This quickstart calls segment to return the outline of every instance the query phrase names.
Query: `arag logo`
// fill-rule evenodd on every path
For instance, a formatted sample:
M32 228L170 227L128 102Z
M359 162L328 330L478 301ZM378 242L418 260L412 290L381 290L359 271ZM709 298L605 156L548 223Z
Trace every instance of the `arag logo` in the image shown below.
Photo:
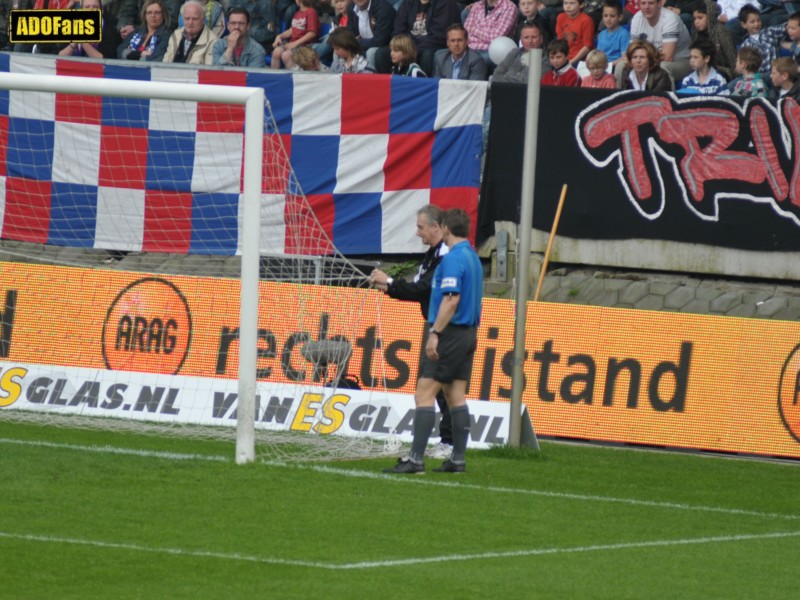
M800 443L800 344L791 352L783 367L780 380L778 401L779 411L785 427L796 440Z
M135 281L122 290L109 307L102 331L102 350L105 363L108 369L178 374L188 354L192 332L192 320L188 302L178 288L169 281L154 277L147 277Z

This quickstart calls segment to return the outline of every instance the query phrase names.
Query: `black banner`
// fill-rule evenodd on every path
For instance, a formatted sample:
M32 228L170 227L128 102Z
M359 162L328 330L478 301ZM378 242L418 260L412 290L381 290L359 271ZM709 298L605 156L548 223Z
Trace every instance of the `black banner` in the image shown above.
M545 87L541 94L533 227L543 231L550 230L563 183L569 187L558 235L581 239L609 240L634 238L696 243L755 251L796 251L800 247L800 108L794 100L783 100L776 106L762 99L746 102L724 97L677 98L671 95ZM519 221L525 110L525 85L493 83L490 140L482 185L478 242L493 234L495 221Z

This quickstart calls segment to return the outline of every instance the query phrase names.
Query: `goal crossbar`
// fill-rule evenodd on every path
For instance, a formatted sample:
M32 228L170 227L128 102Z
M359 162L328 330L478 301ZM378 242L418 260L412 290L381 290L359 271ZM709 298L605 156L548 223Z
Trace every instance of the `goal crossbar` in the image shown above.
M262 158L264 124L265 94L263 88L217 85L123 80L51 75L32 75L17 73L2 73L0 77L0 89L52 93L63 93L87 96L99 96L186 101L245 105L244 145L242 243L241 262L240 353L238 375L238 388L239 394L236 443L236 462L241 464L255 460L255 435L254 426L256 382L257 335L259 270L260 204L263 162Z

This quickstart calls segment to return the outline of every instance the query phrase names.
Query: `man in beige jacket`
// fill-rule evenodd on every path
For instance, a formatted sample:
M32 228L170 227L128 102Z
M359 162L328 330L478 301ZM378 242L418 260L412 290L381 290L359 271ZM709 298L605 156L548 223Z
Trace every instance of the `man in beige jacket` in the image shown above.
M211 65L213 58L213 47L219 38L210 28L205 26L205 5L199 0L186 0L181 9L181 14L183 18L183 27L176 30L170 37L168 47L162 62L168 62Z

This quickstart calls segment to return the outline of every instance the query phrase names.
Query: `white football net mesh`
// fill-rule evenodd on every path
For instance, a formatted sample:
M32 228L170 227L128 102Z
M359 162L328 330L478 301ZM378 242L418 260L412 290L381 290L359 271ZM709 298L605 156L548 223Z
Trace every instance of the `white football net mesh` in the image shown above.
M10 90L7 117L0 115L0 135L4 136L6 173L2 173L3 239L0 246L6 300L3 316L3 381L0 385L0 420L233 440L236 431L240 241L242 213L243 106L198 102L102 97ZM358 404L361 415L370 413L371 391L350 389L355 378L347 366L372 353L378 382L383 368L380 352L355 339L363 329L362 321L380 319L379 294L368 289L367 276L373 265L353 263L336 250L330 234L300 188L268 105L265 118L261 213L261 283L258 322L243 325L258 328L258 380L256 416L256 453L263 460L298 460L364 457L398 450L392 434L379 440L360 430L367 419L344 419L343 406Z

